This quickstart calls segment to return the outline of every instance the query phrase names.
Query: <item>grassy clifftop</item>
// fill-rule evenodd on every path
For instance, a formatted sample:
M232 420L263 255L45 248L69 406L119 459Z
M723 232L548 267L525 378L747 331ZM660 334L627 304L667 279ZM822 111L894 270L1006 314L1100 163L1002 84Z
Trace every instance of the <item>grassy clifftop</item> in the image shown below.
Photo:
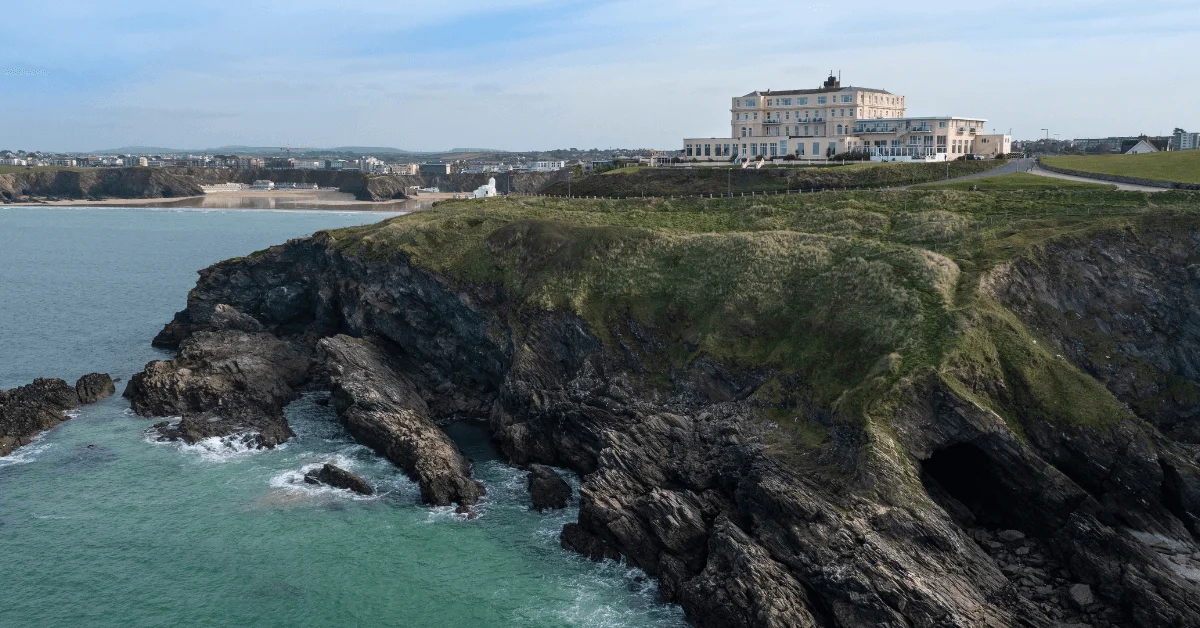
M758 169L700 167L694 168L628 168L576 179L570 185L570 194L576 196L624 197L657 196L680 196L704 194L746 193L785 190L840 188L885 188L930 182L982 172L1002 165L1005 161L957 161L948 163L858 163L846 165L798 168L790 167L774 167ZM568 196L568 184L561 182L545 189L546 194Z
M848 421L862 421L890 407L900 382L930 372L1004 416L1028 415L1031 407L1056 420L1104 427L1130 414L1097 382L1049 352L1037 335L978 286L989 271L1052 240L1105 230L1138 229L1165 219L1200 226L1200 193L1168 192L1153 195L1078 188L1074 190L985 192L943 191L852 192L735 199L620 201L507 198L443 203L437 208L372 225L329 232L337 247L351 254L381 260L403 251L415 263L465 283L501 283L518 308L575 311L609 342L622 341L619 321L630 316L665 340L654 367L661 375L706 355L736 367L768 367L779 372L778 382L803 382L804 396ZM992 380L1009 383L990 392L979 383ZM801 429L796 435L799 443L821 439ZM772 395L783 386L764 386L761 395ZM787 405L786 394L764 402ZM786 408L778 409L772 416L790 416Z
M1181 183L1200 184L1200 151L1177 151L1132 155L1064 156L1047 157L1042 160L1048 165L1078 171Z

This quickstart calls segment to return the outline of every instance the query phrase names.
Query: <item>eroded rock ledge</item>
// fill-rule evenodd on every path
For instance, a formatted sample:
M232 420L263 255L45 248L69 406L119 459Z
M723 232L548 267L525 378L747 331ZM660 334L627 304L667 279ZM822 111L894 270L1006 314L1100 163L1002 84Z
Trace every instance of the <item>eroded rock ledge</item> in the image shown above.
M473 503L483 492L459 453L436 426L449 418L488 416L494 437L512 463L563 466L582 474L579 521L563 529L562 545L598 559L621 557L659 579L664 599L680 603L697 626L1045 626L1075 622L1099 626L1200 626L1196 525L1200 512L1200 475L1193 450L1132 415L1111 426L1059 423L1029 407L1004 417L977 398L996 383L974 382L976 393L933 372L906 381L885 430L836 423L819 407L793 420L822 426L830 438L815 452L773 452L776 427L747 396L763 381L763 373L737 371L705 357L670 375L669 387L646 378L646 363L663 343L633 321L617 322L621 345L606 344L576 315L514 308L497 287L458 284L413 265L401 254L373 261L342 253L326 233L223 264L205 270L184 311L159 335L158 344L181 347L176 360L152 363L127 391L142 414L274 416L299 385L331 387L339 415L351 432L408 471L429 503ZM1052 282L1032 266L1008 277L992 277L997 295L1017 281ZM295 367L281 369L267 355L295 356ZM1149 328L1136 333L1164 334L1163 347L1172 344L1172 330ZM1171 409L1164 426L1191 416ZM264 387L247 378L261 363ZM1189 377L1190 362L1177 359L1179 377ZM1086 297L1097 306L1105 297L1101 290ZM1174 243L1199 251L1195 238ZM1062 343L1084 340L1062 332Z
M422 501L443 507L455 503L461 506L473 506L484 494L484 486L470 478L471 466L447 435L432 422L427 405L412 382L392 369L382 351L368 341L339 335L320 340L318 348L328 374L334 407L346 428L356 439L389 458L420 486Z

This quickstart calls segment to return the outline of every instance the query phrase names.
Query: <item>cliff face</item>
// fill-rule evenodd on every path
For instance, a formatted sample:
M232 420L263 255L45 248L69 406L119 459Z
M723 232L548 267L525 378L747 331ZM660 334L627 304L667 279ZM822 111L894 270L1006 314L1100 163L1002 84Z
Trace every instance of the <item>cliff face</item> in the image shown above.
M6 201L19 200L26 197L79 199L126 198L161 198L195 196L204 194L197 182L190 177L170 170L143 168L122 168L117 169L61 170L53 171L37 170L8 174L0 174L0 195Z
M841 332L844 353L877 346L884 357L865 373L862 385L825 402L817 373L708 352L644 312L655 304L628 299L597 317L582 292L550 293L591 266L610 267L607 249L647 272L649 251L676 265L695 240L663 241L613 228L577 229L530 221L490 224L484 215L448 213L444 218L457 234L474 228L486 235L476 248L441 238L409 216L379 227L325 233L210 267L155 344L191 348L208 334L262 334L263 340L316 348L309 359L309 381L334 389L337 412L358 437L406 470L430 502L470 505L479 496L456 449L437 433L436 424L457 417L488 417L494 437L512 463L564 465L582 474L580 517L562 532L563 546L594 558L622 558L659 579L664 599L680 602L697 626L1049 626L1062 621L1095 625L1200 626L1200 561L1196 561L1200 486L1187 392L1195 385L1193 279L1189 265L1199 242L1195 220L1055 239L1030 254L967 279L979 297L956 318L943 317L936 291L955 275L937 257L895 257L896 270L909 263L935 286L919 305L930 330L960 339L937 366L888 380L904 359L865 326L900 325L882 317L883 305L915 317L917 306L897 284L872 284L890 271L862 260L842 263L856 274L834 275L835 300L872 298L859 309L801 311L810 319L772 322L792 326L786 335ZM766 307L755 300L721 316L734 330L702 328L710 336L752 329L745 313ZM841 241L805 240L777 265L802 253L823 261ZM134 400L177 394L170 385L130 386ZM885 389L865 414L854 414L856 394ZM770 287L772 294L804 294L809 280ZM456 260L457 277L438 272L436 253ZM178 373L183 364L155 362L146 374ZM669 310L661 321L698 316L694 310ZM533 286L533 269L549 269L546 285ZM596 286L612 278L586 275L579 285ZM699 283L721 291L719 278L703 276ZM736 248L748 267L761 258ZM249 355L259 340L237 344ZM820 345L799 345L815 356Z

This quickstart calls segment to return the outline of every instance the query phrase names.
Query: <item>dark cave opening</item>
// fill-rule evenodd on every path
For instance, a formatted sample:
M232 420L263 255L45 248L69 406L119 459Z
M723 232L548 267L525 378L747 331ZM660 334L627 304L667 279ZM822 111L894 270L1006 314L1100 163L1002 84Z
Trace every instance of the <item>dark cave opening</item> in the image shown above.
M929 494L954 518L965 527L981 526L991 528L1023 527L1014 514L1012 489L1001 480L1001 469L977 446L967 443L960 443L938 451L921 463L923 480Z
M1161 500L1165 508L1181 521L1191 535L1195 538L1200 539L1200 528L1196 519L1184 505L1183 488L1184 483L1177 469L1166 460L1160 458L1159 462L1163 473L1163 480L1161 486Z

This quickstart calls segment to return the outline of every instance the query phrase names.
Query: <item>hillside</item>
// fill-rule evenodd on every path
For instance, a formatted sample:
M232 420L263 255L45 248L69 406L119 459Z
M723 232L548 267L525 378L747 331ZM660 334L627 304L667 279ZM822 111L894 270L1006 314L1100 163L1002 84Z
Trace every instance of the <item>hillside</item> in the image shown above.
M905 164L901 163L860 163L845 165L796 168L790 167L772 167L757 169L699 167L695 168L636 168L620 169L574 179L571 184L561 183L548 187L543 193L554 195L616 197L722 195L732 190L733 194L790 190L884 188L923 183L978 173L1003 165L1005 161L956 161L948 163Z
M1055 167L1087 173L1095 173L1161 181L1191 184L1200 184L1200 151L1177 151L1130 155L1064 156L1055 156L1042 158L1043 163Z
M183 309L154 341L180 351L174 360L152 362L126 392L140 413L155 407L185 418L166 437L243 434L271 447L289 434L282 408L306 379L331 389L338 414L362 441L406 470L432 504L456 503L466 513L481 499L463 462L437 426L456 417L485 418L510 463L566 466L582 475L580 519L563 527L562 546L593 558L622 558L659 580L664 599L680 602L696 626L939 625L1200 626L1195 535L1200 534L1200 432L1193 417L1200 394L1200 294L1190 266L1200 255L1200 194L1064 190L847 192L753 198L623 201L510 198L452 202L378 224L321 233L206 268ZM236 412L222 418L203 390L238 389ZM242 371L219 368L228 359L270 370L245 383ZM272 382L257 396L254 382Z

